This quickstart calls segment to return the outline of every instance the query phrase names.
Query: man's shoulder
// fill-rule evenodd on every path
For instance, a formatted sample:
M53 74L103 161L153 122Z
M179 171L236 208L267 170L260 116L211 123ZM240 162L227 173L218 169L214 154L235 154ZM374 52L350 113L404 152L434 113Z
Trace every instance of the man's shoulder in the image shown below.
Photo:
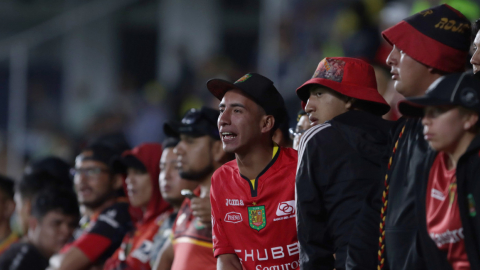
M33 245L27 242L19 242L10 246L10 248L5 251L0 258L0 269L11 269L15 270L32 269L45 269L48 264L48 259L42 256L38 249Z
M212 177L212 180L217 177L221 177L226 174L231 174L235 172L238 172L238 166L236 160L234 159L224 164L215 171Z

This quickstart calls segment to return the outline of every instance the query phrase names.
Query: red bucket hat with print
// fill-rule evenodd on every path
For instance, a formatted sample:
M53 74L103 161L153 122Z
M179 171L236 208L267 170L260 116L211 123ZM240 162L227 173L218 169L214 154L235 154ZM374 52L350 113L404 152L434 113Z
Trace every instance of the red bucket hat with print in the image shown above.
M321 85L329 88L343 95L360 100L369 102L373 113L380 115L385 115L390 109L390 107L383 97L378 93L376 79L373 67L366 62L360 59L344 57L327 57L320 62L312 78L306 82L296 90L297 96L301 99L303 109L310 95L309 85Z
M384 39L391 44L395 46L417 61L423 64L448 73L461 72L465 70L471 39L471 24L462 13L446 4L443 4L430 9L425 10L409 17L382 32Z

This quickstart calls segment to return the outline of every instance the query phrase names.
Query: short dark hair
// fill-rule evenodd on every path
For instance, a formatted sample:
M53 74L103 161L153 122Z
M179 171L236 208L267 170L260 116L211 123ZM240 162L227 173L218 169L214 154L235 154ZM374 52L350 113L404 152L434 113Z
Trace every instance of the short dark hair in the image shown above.
M20 194L23 199L31 199L38 193L42 190L49 187L60 187L69 189L73 191L71 183L63 181L65 179L60 179L56 177L45 171L29 174L25 174L17 184L16 187L16 191Z
M12 179L2 175L0 175L0 189L8 198L9 199L13 200L14 194L14 180L12 180Z
M80 216L79 207L76 195L74 191L70 189L65 188L53 187L49 187L43 189L35 196L31 214L36 218L40 220L51 211L58 211L65 215L78 217Z
M478 19L473 23L472 32L472 36L473 36L472 40L473 40L480 29L480 19Z

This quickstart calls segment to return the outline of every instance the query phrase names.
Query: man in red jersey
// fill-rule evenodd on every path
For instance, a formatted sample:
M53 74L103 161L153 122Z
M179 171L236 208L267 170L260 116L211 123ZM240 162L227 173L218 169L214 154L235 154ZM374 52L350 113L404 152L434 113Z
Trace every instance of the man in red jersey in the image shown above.
M270 80L258 74L249 73L233 83L217 79L210 80L206 86L214 96L221 100L218 126L225 152L235 153L236 161L228 162L216 171L212 178L211 194L214 254L217 258L217 268L222 270L233 269L298 269L299 249L296 230L295 211L295 176L297 161L297 153L293 149L280 147L272 141L272 135L278 126L286 117L286 111L283 99Z
M159 262L156 270L192 270L196 269L203 270L216 270L216 261L212 253L212 240L210 196L211 177L215 170L226 162L231 160L230 156L223 151L216 123L219 115L218 111L207 107L199 109L191 109L183 118L181 123L171 122L165 124L164 129L167 136L180 137L180 141L174 150L177 156L180 178L198 183L198 187L192 192L193 194L184 200L178 212L177 217L172 229L173 233L172 241L167 242L161 252Z

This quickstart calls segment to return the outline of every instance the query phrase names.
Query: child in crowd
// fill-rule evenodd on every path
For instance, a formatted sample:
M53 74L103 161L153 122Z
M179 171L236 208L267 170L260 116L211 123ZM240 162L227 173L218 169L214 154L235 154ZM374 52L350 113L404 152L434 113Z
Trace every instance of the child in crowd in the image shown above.
M454 270L479 269L480 265L480 254L477 247L480 242L478 231L480 227L480 219L476 215L475 200L480 200L480 186L476 178L480 175L480 139L478 135L480 128L479 116L480 112L480 81L470 73L459 73L439 78L429 89L423 97L409 98L399 104L400 111L403 115L413 117L422 117L423 131L424 137L433 150L428 156L425 180L422 189L422 195L419 199L419 211L427 218L423 219L423 230L427 230L429 236L435 243L438 249L432 248L428 248L428 243L424 243L424 257L431 266L434 260L438 263L445 264L445 258ZM438 258L439 249L443 259L439 261L433 258Z

